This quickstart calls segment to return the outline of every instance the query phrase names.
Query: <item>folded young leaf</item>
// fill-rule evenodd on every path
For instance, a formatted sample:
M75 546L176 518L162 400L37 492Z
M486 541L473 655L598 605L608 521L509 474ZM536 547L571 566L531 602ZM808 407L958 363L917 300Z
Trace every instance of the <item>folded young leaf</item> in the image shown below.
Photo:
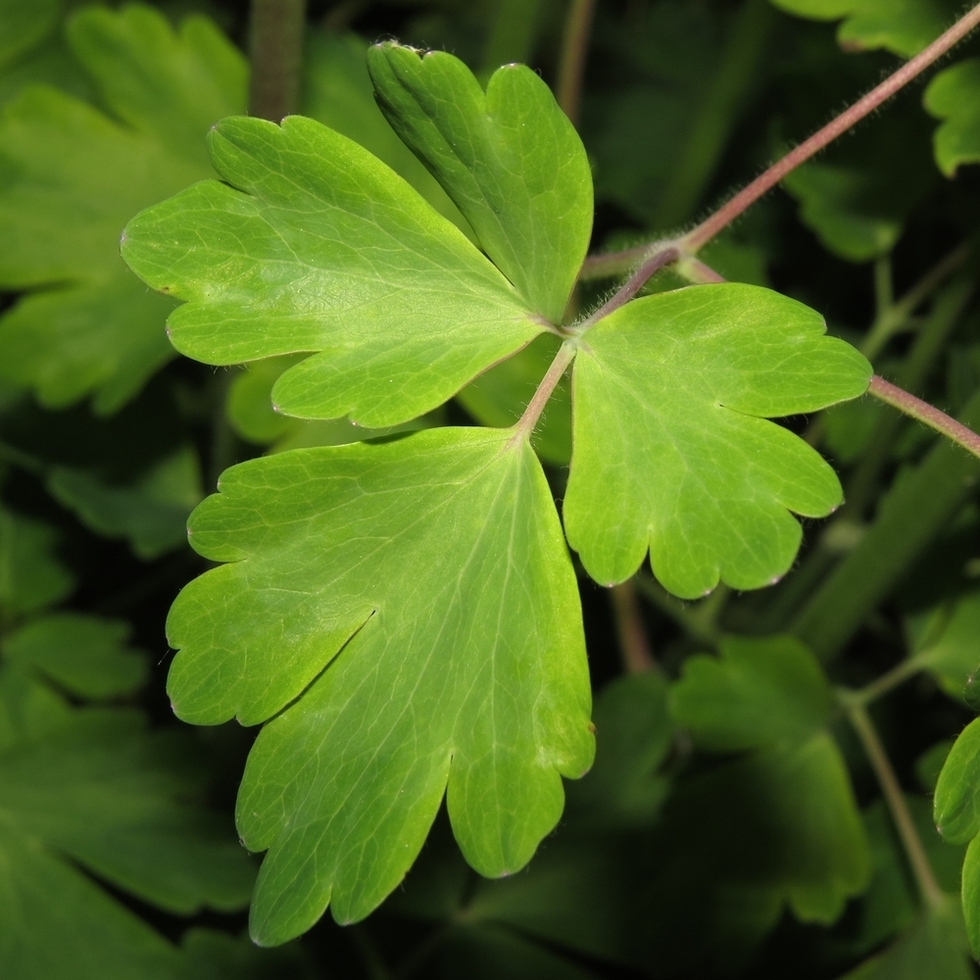
M285 373L272 391L281 412L306 418L336 418L347 415L360 424L377 427L405 422L438 406L478 373L517 350L545 329L501 274L454 225L436 213L405 181L360 146L310 119L289 116L281 126L253 118L227 118L212 130L210 144L214 167L228 183L203 182L133 218L124 233L123 256L138 275L155 288L191 302L170 315L171 341L183 353L212 364L231 364L295 352L319 351Z
M135 212L212 173L202 146L205 132L217 118L244 108L246 68L243 58L207 19L190 16L176 34L161 12L134 3L116 12L92 7L75 15L69 26L69 42L115 119L71 96L43 86L30 87L5 106L0 114L0 165L5 175L0 191L0 237L5 245L0 261L0 287L33 290L0 319L0 373L13 382L32 387L43 404L54 407L68 405L92 393L96 412L111 414L137 393L151 374L172 356L162 325L174 301L147 291L118 258L118 241L123 225Z
M670 700L672 714L679 724L687 728L698 745L713 751L738 751L776 743L805 741L826 726L835 708L834 694L819 663L810 651L796 639L786 636L764 639L728 638L721 644L721 657L695 656L684 662L682 679L672 686Z
M267 850L252 910L252 935L262 944L278 944L309 929L331 902L334 917L343 923L365 917L402 879L421 847L448 784L448 809L457 839L471 865L490 876L520 869L560 817L563 796L559 774L579 777L591 764L590 697L577 588L547 483L533 452L508 431L439 428L391 442L295 451L248 462L226 471L218 494L205 501L190 519L191 542L204 556L229 563L195 580L179 595L169 618L170 641L178 649L168 688L180 717L199 723L218 723L236 715L246 724L263 721L294 701L261 732L248 763L238 803L239 830L250 850Z
M493 73L485 94L476 78L460 60L442 51L420 52L389 41L369 49L368 66L381 108L397 133L436 177L472 227L482 247L534 312L559 325L590 241L593 212L592 175L582 142L542 78L525 65L508 65Z
M649 547L654 574L672 592L687 599L703 596L722 580L736 589L753 589L775 582L790 567L802 534L790 511L810 517L826 516L842 501L839 480L825 461L799 437L766 419L816 410L863 393L872 373L865 358L841 340L824 336L825 324L817 312L762 287L731 283L686 288L633 301L600 321L584 335L573 373L573 454L564 510L566 533L590 575L602 584L613 584L634 575Z
M944 70L931 81L924 95L924 105L928 112L943 121L934 134L934 150L936 161L941 171L948 177L954 176L960 164L980 162L980 58L971 58Z

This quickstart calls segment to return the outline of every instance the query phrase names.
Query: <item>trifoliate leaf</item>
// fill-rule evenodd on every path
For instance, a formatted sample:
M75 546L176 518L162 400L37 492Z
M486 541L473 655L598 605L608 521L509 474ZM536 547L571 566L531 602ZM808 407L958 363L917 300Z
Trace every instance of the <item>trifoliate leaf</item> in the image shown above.
M811 652L796 639L786 636L760 640L729 637L721 643L721 657L697 656L685 660L682 679L671 687L670 701L673 717L690 732L696 744L712 751L738 751L776 743L804 741L825 727L832 715L835 704L834 694L819 663Z
M866 360L841 340L824 336L823 318L802 304L760 287L731 283L683 289L635 300L601 320L584 335L573 373L574 448L564 510L566 533L590 575L604 585L626 580L638 569L649 547L653 572L669 591L686 598L701 597L721 580L738 589L760 588L777 580L790 567L802 534L790 511L812 517L828 515L841 501L840 485L832 469L801 439L765 418L813 411L864 392L872 372Z
M302 112L356 142L390 167L416 189L438 212L466 230L466 222L441 186L393 130L378 107L367 67L368 42L353 34L338 35L323 31L308 31L303 70Z
M73 587L73 576L52 554L58 537L54 529L44 524L0 507L0 607L7 616L33 612L55 603L70 593Z
M0 652L10 664L31 668L71 693L85 698L98 699L133 693L145 683L148 672L145 654L126 646L131 627L125 622L72 613L57 613L32 620L15 632L0 640Z
M483 425L505 427L514 424L520 417L558 351L562 341L550 334L544 334L512 357L491 368L460 391L456 397L471 416ZM562 380L550 398L531 440L533 446L544 461L560 466L568 465L571 454L571 403L569 386Z
M972 58L948 68L936 75L925 91L924 106L934 117L944 120L934 134L934 153L939 168L948 177L953 177L961 163L980 163L980 59Z
M244 103L245 67L242 59L206 18L186 18L178 35L154 9L134 4L117 12L93 7L78 13L69 24L69 39L74 52L98 86L100 98L116 118L48 87L31 87L4 107L0 115L0 233L5 245L0 262L0 287L33 290L0 320L0 372L9 380L32 387L44 405L65 406L92 393L96 412L111 413L138 392L149 376L172 355L162 327L174 301L147 291L118 258L118 242L123 225L136 211L211 173L201 139L218 117L240 110Z
M261 732L249 759L238 803L239 831L250 850L268 850L252 910L252 936L262 944L279 944L311 927L329 903L338 922L364 917L398 884L419 851L448 784L448 810L466 859L485 875L500 875L522 867L562 812L561 774L579 777L591 764L590 700L577 589L547 483L533 452L508 431L439 428L391 442L295 451L244 463L227 471L214 495L191 516L190 541L205 557L230 563L195 580L178 596L169 621L170 642L178 649L168 687L179 716L196 723L218 723L236 715L246 724L263 721L290 704Z
M437 178L472 227L482 247L534 312L559 325L589 244L593 213L591 170L581 140L542 79L525 65L508 65L493 73L485 91L463 62L443 51L420 52L389 41L369 49L368 65L380 107L397 133Z
M958 900L948 895L942 905L931 906L922 910L916 922L889 948L846 974L841 980L971 980L976 974L969 961L962 916Z
M56 466L49 474L47 486L52 495L76 514L84 524L103 536L127 538L137 557L150 560L185 544L187 516L202 497L200 466L196 451L187 446L155 466L135 483L125 486L109 485L92 472Z
M789 13L815 20L835 20L845 18L838 29L838 41L845 49L854 51L884 48L904 57L910 57L924 48L952 23L961 7L955 0L771 0L775 5Z
M172 341L179 350L207 363L230 364L301 351L321 351L283 374L273 390L274 403L287 415L330 419L349 415L358 423L375 428L404 422L437 407L480 371L523 346L545 328L523 305L513 288L458 229L431 209L405 182L358 145L306 118L289 116L280 127L260 119L227 118L212 130L210 142L214 166L228 183L203 182L134 218L127 227L122 251L127 262L150 286L191 301L173 313L169 321Z
M934 798L934 815L937 828L944 838L953 843L966 843L980 833L980 719L975 719L960 734L950 751L939 777Z

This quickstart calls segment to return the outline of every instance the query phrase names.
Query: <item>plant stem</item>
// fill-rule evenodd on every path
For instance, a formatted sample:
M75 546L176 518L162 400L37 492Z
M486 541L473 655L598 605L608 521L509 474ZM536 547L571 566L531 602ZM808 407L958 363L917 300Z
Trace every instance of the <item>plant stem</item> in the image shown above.
M625 671L630 674L641 673L657 669L657 665L651 652L633 580L629 579L609 589L618 639Z
M647 259L620 288L610 299L584 321L573 328L578 335L631 300L642 287L657 271L676 260L679 256L678 248L668 246Z
M875 374L868 389L870 394L937 431L976 456L980 459L980 436L969 428L933 406Z
M849 130L859 121L874 111L946 53L980 24L980 3L967 13L930 45L820 130L783 157L699 225L680 240L679 245L685 251L696 252L793 170Z
M724 277L695 256L684 256L676 263L676 271L694 284L712 284L728 282Z
M579 275L579 281L589 281L599 279L617 277L631 270L646 256L653 250L657 248L656 244L645 243L625 250L590 256L585 259Z
M868 713L862 705L855 703L845 695L842 699L848 717L874 770L918 886L923 902L932 909L945 903L943 893L935 877L888 756Z
M911 657L902 661L893 668L862 688L847 692L848 703L861 707L865 706L878 699L920 672L924 668L924 663L919 657Z
M577 123L579 114L586 55L595 7L595 0L571 0L570 6L564 29L557 81L557 101L573 124Z
M574 342L566 341L560 348L518 422L513 427L515 439L522 438L529 439L554 390L577 353L577 346Z
M250 35L250 50L252 70L249 109L251 115L277 122L298 108L306 0L252 0Z

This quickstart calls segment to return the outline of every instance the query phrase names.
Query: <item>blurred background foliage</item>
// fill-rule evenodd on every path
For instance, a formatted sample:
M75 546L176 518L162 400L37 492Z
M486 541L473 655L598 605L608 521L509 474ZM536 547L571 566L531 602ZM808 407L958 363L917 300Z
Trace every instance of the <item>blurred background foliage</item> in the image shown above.
M958 895L963 848L942 843L932 824L929 797L950 742L970 718L968 681L980 662L980 521L975 488L980 465L876 403L859 400L813 418L785 420L828 455L843 477L848 503L831 521L810 526L797 568L772 590L680 604L647 577L609 594L581 576L600 749L594 772L568 788L567 815L526 871L504 882L484 881L466 867L442 821L401 889L369 921L344 929L327 920L289 947L263 952L241 937L256 859L238 846L230 814L252 732L232 725L196 730L175 723L166 700L164 620L172 596L204 566L185 544L184 519L230 463L260 454L389 434L277 416L269 395L288 358L218 372L173 355L163 325L174 301L149 292L118 259L119 230L135 212L210 174L203 138L213 120L245 109L248 7L236 0L97 7L69 0L0 0L0 868L0 974L9 980L207 978L766 978L959 980L976 974L965 950ZM621 249L684 229L936 36L959 9L946 0L598 0L589 40L578 124L593 166L597 198L593 252ZM980 188L980 40L974 39L830 149L798 170L700 255L727 278L774 287L815 307L885 375L967 421L980 422L980 315L976 295ZM570 3L554 0L310 0L301 110L359 141L410 181L441 213L464 223L442 190L394 135L375 106L363 58L367 44L382 37L453 52L483 77L504 62L525 61L556 85ZM889 677L870 709L943 898L925 902L866 756L836 704L832 684L858 688ZM545 338L471 384L445 409L411 424L508 424L516 418L552 356ZM535 439L560 497L570 451L570 397L560 389ZM613 283L583 282L580 304L595 304ZM666 270L648 288L674 288L684 280Z

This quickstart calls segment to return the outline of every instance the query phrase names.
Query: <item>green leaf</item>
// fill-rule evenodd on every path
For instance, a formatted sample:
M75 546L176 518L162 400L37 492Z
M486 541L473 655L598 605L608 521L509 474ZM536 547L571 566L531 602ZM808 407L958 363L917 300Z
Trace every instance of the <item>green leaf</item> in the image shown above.
M272 391L277 407L285 413L307 418L337 418L348 414L361 425L379 427L405 422L438 406L480 371L523 346L544 329L522 305L514 289L458 229L436 213L406 183L358 145L306 118L289 116L280 127L259 119L227 118L210 132L213 166L228 183L204 182L137 216L126 228L122 250L127 262L148 284L192 302L174 311L169 320L172 341L182 352L209 363L230 364L301 351L320 351L283 374Z
M939 681L944 690L961 700L965 697L971 678L980 668L980 592L973 592L908 620L909 629L914 639L912 656Z
M445 940L440 956L441 970L439 976L449 980L497 980L503 976L511 980L594 980L596 974L511 930L490 924L478 924L454 929Z
M186 739L173 733L150 733L139 713L114 709L75 709L18 670L8 666L0 670L0 737L0 773L0 851L5 869L0 886L0 918L19 927L0 931L0 971L5 976L42 980L79 977L94 980L110 975L138 980L179 975L172 947L103 891L89 876L94 876L169 911L187 915L205 905L224 910L239 908L248 898L253 874L248 861L223 824L192 801L203 791L203 774L195 768Z
M948 895L943 904L923 910L916 922L901 938L884 952L846 974L841 980L970 980L976 975L967 955L967 946L963 931L963 920L957 899Z
M182 980L295 980L308 980L312 973L303 967L306 959L298 945L272 950L258 948L246 936L236 937L212 929L192 928L183 935L181 947L184 957L181 975Z
M148 673L145 654L125 646L131 630L126 622L72 613L58 613L35 619L0 641L0 651L8 662L23 667L30 667L72 693L85 698L102 699L135 692L145 683Z
M822 668L811 652L797 640L784 635L763 640L729 637L721 643L719 658L701 655L685 660L682 679L671 687L670 705L673 717L690 732L696 744L711 751L738 751L783 742L805 741L825 727L832 717L836 700Z
M948 177L953 177L961 163L980 163L980 58L971 58L946 69L935 76L926 90L923 101L928 112L943 121L934 134L934 153L939 169Z
M192 509L202 498L200 467L196 451L188 445L154 467L135 482L127 486L112 486L90 471L56 466L50 473L47 482L48 491L65 506L77 514L84 524L103 536L127 538L138 557L149 560L183 546L186 540L186 521Z
M38 0L38 2L26 3L21 0L0 0L0 67L4 66L26 51L34 47L53 31L61 9L61 0Z
M586 776L567 787L569 810L564 822L566 826L621 829L651 824L661 808L670 788L669 780L658 771L673 743L674 728L667 710L667 680L658 674L646 673L621 677L606 686L597 700L593 716L597 734L597 752L594 766Z
M150 375L172 356L162 326L174 301L148 292L119 260L118 243L123 225L136 211L211 173L201 139L216 118L241 109L244 103L245 67L241 57L208 21L200 17L186 18L178 35L154 9L133 4L117 12L92 7L77 14L69 25L69 42L114 118L72 97L42 86L29 88L0 111L0 236L6 244L0 260L0 287L31 291L0 319L0 373L10 381L32 387L43 404L54 407L71 404L92 393L96 412L112 413L139 391Z
M864 392L872 371L864 358L842 341L825 336L823 318L802 304L760 287L731 283L683 289L635 300L598 322L584 337L573 371L574 449L564 511L567 536L591 576L604 585L626 580L638 569L649 547L653 572L668 590L688 599L705 595L721 580L738 589L760 588L777 580L791 566L802 532L789 511L812 517L828 515L841 501L840 485L832 469L797 436L765 419L815 410Z
M370 48L368 66L380 107L397 133L431 171L472 226L480 244L534 312L559 325L590 241L593 212L591 172L582 142L545 83L526 65L508 65L493 73L485 92L464 63L443 51L419 52L390 41Z
M962 905L969 947L975 958L980 956L980 836L976 836L969 844L963 864L962 873Z
M238 801L239 831L250 850L267 850L252 910L252 937L264 944L279 944L311 927L329 903L338 922L364 917L398 884L420 849L448 783L448 807L456 836L470 864L486 875L501 875L522 867L562 813L561 775L580 776L591 764L590 700L577 589L547 484L534 454L505 430L433 429L393 442L296 451L244 463L224 473L219 494L205 501L190 519L192 545L211 560L231 562L195 580L180 594L169 619L170 642L178 649L168 687L178 715L196 723L218 723L236 715L246 725L265 720L299 698L265 727L252 750Z
M544 333L521 351L482 374L458 393L457 399L474 419L486 426L507 427L516 423L561 346L560 338ZM567 466L571 456L571 401L569 387L563 378L553 393L532 436L532 445L544 461L559 466Z
M337 35L324 31L308 30L303 70L302 112L361 145L406 180L441 214L467 231L468 225L443 188L393 130L378 107L367 67L368 42L354 34Z
M46 524L22 516L0 507L0 607L6 616L34 612L57 602L67 596L74 588L74 578L55 557L53 553L57 538L56 532Z
M953 843L966 843L980 833L980 719L976 719L963 730L952 747L940 774L934 797L934 815L937 828L944 838Z
M844 18L837 32L838 41L845 50L857 51L884 48L903 57L911 57L929 44L954 20L961 7L955 0L771 0L775 5L789 13L816 20L836 20Z

